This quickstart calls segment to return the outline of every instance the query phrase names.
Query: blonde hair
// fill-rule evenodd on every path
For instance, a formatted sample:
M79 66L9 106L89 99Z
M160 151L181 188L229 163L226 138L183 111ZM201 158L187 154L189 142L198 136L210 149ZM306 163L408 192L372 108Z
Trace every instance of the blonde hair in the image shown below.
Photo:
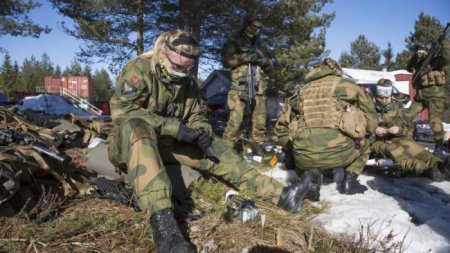
M194 56L199 56L199 50L198 45L188 44L181 44L172 46L171 45L172 49L168 48L166 43L172 45L172 42L181 37L191 38L190 39L196 42L192 35L186 31L181 29L176 29L170 31L161 33L156 40L152 49L142 54L137 57L144 58L150 58L150 68L152 72L156 72L156 65L160 62L161 54L164 48L169 50L175 49L177 53L183 53Z

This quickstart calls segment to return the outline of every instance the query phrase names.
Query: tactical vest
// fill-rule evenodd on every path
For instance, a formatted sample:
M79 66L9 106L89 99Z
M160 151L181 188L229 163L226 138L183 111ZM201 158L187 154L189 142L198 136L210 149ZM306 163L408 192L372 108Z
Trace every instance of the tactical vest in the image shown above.
M329 76L313 81L300 88L300 97L297 108L303 114L298 123L299 129L312 128L335 128L338 126L342 112L340 104L337 99L333 97L336 86L340 79L339 77L333 76Z
M435 71L430 71L426 73L421 76L421 83L423 87L434 86L440 86L446 84L446 75L444 71L443 71L433 70Z

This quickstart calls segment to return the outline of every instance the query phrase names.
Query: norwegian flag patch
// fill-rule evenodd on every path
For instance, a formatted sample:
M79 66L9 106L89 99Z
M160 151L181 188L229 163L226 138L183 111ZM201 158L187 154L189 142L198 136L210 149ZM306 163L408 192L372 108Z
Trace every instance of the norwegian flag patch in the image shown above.
M134 85L138 84L140 80L138 77L134 76L133 75L130 79L130 82Z

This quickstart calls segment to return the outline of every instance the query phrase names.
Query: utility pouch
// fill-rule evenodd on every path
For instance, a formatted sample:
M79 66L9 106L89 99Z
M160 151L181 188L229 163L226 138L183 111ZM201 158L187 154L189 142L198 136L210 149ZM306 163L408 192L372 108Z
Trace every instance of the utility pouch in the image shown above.
M435 80L436 86L441 86L446 84L446 76L444 71L433 71Z
M347 105L344 112L342 114L339 125L339 129L347 135L355 139L358 138L364 138L366 134L367 120L364 113L360 109L356 107L351 105Z

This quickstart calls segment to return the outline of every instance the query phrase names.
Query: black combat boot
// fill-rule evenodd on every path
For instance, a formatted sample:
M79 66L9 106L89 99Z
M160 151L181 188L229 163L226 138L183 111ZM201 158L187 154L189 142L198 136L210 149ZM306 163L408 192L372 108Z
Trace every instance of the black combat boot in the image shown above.
M438 161L436 166L433 167L428 169L424 172L424 175L432 180L437 182L441 182L445 180L450 180L450 157L448 156L444 158L443 157L443 161Z
M293 213L297 213L301 208L304 199L307 198L317 201L320 197L320 189L321 177L320 172L316 169L310 169L306 170L298 181L286 187L284 187L278 202L278 206L283 209L289 211Z
M444 180L446 176L439 168L439 164L438 166L432 167L427 169L423 174L426 177L430 178L431 180L436 182L440 182L444 181ZM438 163L440 163L439 161Z
M444 149L443 140L439 140L437 141L436 141L434 150L432 154L435 156L440 157L438 158L443 158L444 156Z
M439 163L438 162L438 166L445 176L445 180L450 181L450 156L447 156L444 161L445 162Z
M358 180L357 181L358 176L356 173L352 172L345 171L345 169L343 168L338 168L333 170L333 178L336 183L336 185L338 192L342 194L351 195L360 193L364 193L367 189L367 187L363 185L360 184Z
M154 241L157 247L157 252L162 253L195 253L196 251L192 245L185 239L180 230L174 216L172 209L168 208L156 212L151 216L150 220L150 224L152 228Z

